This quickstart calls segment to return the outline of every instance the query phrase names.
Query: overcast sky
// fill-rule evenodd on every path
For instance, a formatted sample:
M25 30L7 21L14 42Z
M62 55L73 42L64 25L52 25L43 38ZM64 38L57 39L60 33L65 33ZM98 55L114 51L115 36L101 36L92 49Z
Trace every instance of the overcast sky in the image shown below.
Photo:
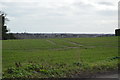
M52 33L59 32L64 32L85 33L114 33L114 31L117 27L118 29L118 0L0 0L0 11L5 11L3 12L7 13L7 17L8 17L10 21L8 22L7 23L8 27L11 31L9 32L34 32L38 33L43 32L54 32Z

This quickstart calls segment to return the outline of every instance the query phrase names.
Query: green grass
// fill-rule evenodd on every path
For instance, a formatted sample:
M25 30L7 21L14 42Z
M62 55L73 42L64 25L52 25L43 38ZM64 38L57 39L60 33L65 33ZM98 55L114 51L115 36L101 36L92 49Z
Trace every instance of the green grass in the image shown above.
M118 56L118 37L98 37L96 38L72 38L52 39L36 39L16 40L4 40L3 43L3 55L2 53L3 61L3 67L4 77L25 77L25 75L33 75L30 77L70 77L73 73L86 72L86 71L93 72L99 72L105 70L111 70L116 69L119 67L117 66L118 62L117 59L111 59L114 57ZM39 71L36 74L32 72L30 70L26 70L30 64L38 65L38 67ZM13 72L18 72L14 74L10 74L6 71L11 70L12 68ZM15 63L17 63L20 62L22 66L23 67L16 67ZM44 66L45 67L41 69L40 66ZM33 71L35 70L33 69L31 70Z

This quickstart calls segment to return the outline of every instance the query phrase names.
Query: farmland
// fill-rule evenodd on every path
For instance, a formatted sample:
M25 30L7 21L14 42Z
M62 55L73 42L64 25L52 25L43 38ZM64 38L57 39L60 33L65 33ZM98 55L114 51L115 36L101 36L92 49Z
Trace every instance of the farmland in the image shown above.
M39 78L50 77L71 77L75 75L73 74L82 74L83 72L88 73L93 73L105 71L110 70L116 70L118 67L118 58L117 60L118 54L118 37L97 37L95 38L66 38L46 39L31 39L11 40L5 40L1 43L3 43L3 55L2 53L3 60L2 58L3 64L3 77L8 77L12 78L19 77L30 77L34 78L35 77Z

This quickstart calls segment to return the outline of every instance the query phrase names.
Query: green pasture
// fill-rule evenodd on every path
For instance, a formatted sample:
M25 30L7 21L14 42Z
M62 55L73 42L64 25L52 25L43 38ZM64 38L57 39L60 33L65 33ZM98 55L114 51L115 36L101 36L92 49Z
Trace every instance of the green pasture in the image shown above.
M48 77L70 77L74 74L76 74L84 72L98 72L110 70L114 70L118 68L118 61L117 57L119 57L118 54L118 37L97 37L95 38L69 38L49 39L31 39L11 40L4 40L2 41L3 47L2 46L3 53L2 51L3 71L4 77L41 77L39 78ZM20 66L16 66L16 63L20 63ZM32 68L28 68L30 69L29 71L27 66L32 67ZM12 70L12 72L8 72L8 70ZM37 71L36 68L32 69L37 66ZM41 67L42 65L42 69Z

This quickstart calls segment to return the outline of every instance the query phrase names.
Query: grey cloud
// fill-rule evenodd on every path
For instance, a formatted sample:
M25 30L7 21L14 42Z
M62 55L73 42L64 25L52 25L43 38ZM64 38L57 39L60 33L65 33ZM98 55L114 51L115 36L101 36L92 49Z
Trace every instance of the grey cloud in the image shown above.
M110 6L114 6L114 4L110 2L98 2L98 4L103 5Z
M80 8L85 10L86 9L94 8L95 7L91 4L80 2L75 2L77 3L73 3L73 5Z
M64 6L56 8L50 8L38 6L34 6L34 4L30 5L29 6L29 1L28 3L24 2L11 2L13 3L7 2L3 2L2 4L6 6L7 4L7 8L3 10L6 10L4 11L10 14L11 15L18 17L19 15L19 17L25 15L30 15L28 14L32 15L30 14L34 15L37 14L47 16L64 16L66 11L71 9L67 6Z
M111 16L116 16L117 14L117 10L100 10L96 12L98 13L96 14L101 15L106 17Z
M94 13L95 9L95 6L93 4L80 2L75 2L77 3L73 3L73 5L75 8L75 13L74 11L75 15L81 15L79 16L83 15L81 16L85 15L89 15L87 16L92 15L96 14Z

